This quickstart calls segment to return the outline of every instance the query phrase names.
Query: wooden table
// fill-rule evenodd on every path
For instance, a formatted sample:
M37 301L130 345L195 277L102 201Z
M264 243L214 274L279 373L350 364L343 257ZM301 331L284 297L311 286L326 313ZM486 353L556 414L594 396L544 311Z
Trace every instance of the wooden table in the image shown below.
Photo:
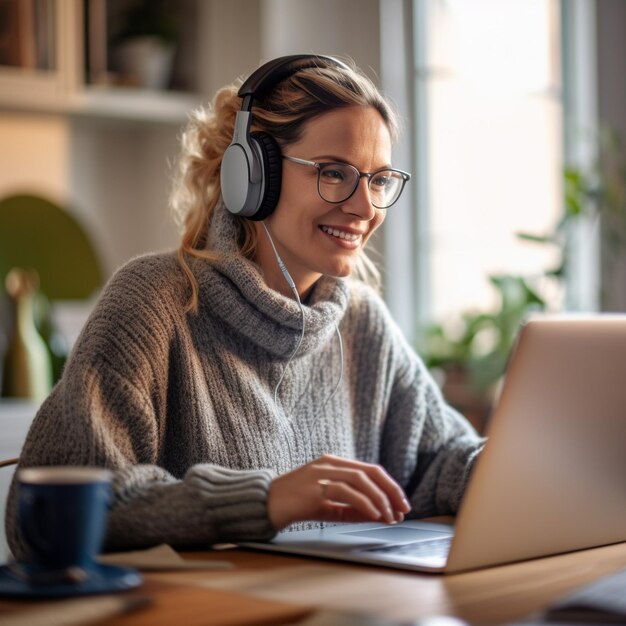
M581 585L626 567L626 543L453 575L420 574L370 566L359 566L328 561L270 554L239 549L220 551L184 553L185 558L227 560L236 566L231 570L217 570L145 573L146 585L125 595L153 597L153 604L136 612L101 622L109 626L180 626L266 624L298 624L317 611L327 609L372 615L408 623L433 615L456 616L473 624L502 624L518 619L543 608L556 598ZM0 605L0 622L12 612L20 611L26 603L3 601Z

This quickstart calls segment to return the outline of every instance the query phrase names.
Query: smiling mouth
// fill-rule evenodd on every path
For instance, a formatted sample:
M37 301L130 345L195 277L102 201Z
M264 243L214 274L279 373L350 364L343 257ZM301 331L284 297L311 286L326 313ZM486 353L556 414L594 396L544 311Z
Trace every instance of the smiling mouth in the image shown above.
M361 234L357 234L349 233L323 225L319 227L323 232L334 237L348 241L355 242L361 238Z

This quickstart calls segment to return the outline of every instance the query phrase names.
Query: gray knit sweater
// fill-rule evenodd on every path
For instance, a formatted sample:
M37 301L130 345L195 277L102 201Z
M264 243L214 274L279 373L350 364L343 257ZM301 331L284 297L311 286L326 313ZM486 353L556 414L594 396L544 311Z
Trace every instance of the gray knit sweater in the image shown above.
M321 277L305 305L306 335L280 386L276 406L272 395L285 365L299 339L303 320L297 303L266 287L258 267L237 253L233 218L225 211L219 211L212 225L208 244L222 254L220 262L193 261L193 270L199 281L199 314L184 313L190 289L174 254L149 255L135 259L117 272L104 290L69 359L63 376L37 414L21 455L20 466L67 464L100 465L115 470L106 549L122 549L166 542L178 546L229 541L270 539L275 532L268 519L266 501L272 478L328 453L383 465L408 494L414 517L455 512L470 470L483 442L463 418L446 405L419 358L405 341L380 298L359 281ZM24 554L15 517L15 484L7 508L7 537L16 557ZM344 342L344 375L337 393L329 399L342 371L336 323Z

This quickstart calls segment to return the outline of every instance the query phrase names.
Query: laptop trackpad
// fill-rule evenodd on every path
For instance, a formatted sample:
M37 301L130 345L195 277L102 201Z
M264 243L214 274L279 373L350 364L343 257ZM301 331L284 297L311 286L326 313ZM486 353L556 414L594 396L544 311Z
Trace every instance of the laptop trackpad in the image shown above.
M450 531L438 531L427 529L410 528L394 526L383 527L359 531L349 531L344 534L375 539L387 542L409 542L446 537L451 535Z

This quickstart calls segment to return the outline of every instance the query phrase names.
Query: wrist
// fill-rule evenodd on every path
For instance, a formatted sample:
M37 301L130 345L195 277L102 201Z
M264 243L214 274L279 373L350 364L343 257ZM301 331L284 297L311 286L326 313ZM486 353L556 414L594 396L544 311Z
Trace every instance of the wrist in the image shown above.
M270 482L267 498L267 515L270 523L276 532L280 531L288 525L291 521L285 508L284 498L281 493L280 476Z

